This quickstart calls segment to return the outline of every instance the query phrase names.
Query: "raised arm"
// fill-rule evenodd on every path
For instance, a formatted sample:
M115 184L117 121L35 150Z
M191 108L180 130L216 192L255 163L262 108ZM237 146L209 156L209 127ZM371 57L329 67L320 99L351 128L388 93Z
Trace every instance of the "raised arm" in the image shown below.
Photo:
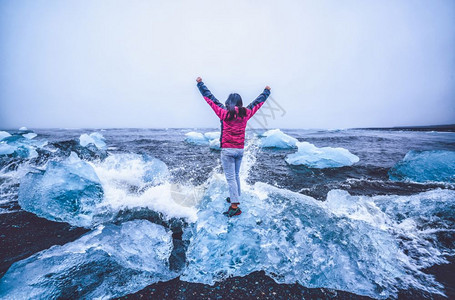
M247 109L251 110L251 114L249 114L249 118L251 118L257 111L263 105L270 94L270 87L268 86L267 85L265 89L264 87L264 91L252 102L247 106Z
M226 113L226 109L224 105L216 99L210 91L205 85L202 81L202 78L198 77L196 80L197 82L197 86L202 95L205 100L212 108L219 118L222 119L224 118Z
M202 78L198 77L197 82L198 81L197 85L203 97L206 97L213 101L216 105L224 109L226 109L224 105L215 98L215 97L205 85L202 81ZM200 80L199 82L198 80L199 78Z

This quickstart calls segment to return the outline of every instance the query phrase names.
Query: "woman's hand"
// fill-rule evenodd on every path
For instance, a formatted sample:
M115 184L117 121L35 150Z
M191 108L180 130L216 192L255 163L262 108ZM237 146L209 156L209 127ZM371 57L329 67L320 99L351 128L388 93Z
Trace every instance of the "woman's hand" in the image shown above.
M198 83L202 81L202 78L201 77L197 77L196 81L198 82Z
M265 89L270 90L272 89L268 86L266 86Z

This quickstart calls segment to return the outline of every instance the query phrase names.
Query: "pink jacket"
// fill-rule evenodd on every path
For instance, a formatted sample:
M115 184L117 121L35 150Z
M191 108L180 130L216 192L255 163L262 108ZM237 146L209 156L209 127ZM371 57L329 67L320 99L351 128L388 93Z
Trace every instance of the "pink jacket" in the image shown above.
M246 108L246 116L242 118L240 116L229 121L225 120L228 112L225 106L215 98L204 84L203 82L199 82L197 85L206 102L211 106L217 116L220 118L221 125L220 148L244 148L245 130L248 120L255 114L264 103L270 94L270 90L266 89L251 103ZM236 111L238 112L238 107L236 107Z

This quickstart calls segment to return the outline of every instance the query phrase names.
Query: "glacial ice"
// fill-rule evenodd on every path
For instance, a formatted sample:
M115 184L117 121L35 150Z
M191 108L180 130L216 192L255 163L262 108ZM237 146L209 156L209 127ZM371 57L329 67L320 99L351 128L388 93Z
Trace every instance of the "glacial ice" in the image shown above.
M220 132L208 132L203 134L198 132L189 132L185 134L186 136L185 141L188 143L196 145L209 145L210 148L216 150L220 150Z
M427 203L424 214L429 216L438 210L431 210L431 201L424 200L451 199L453 205L455 192L441 190L409 197L402 196L354 197L343 191L331 191L326 202L317 201L313 198L258 182L253 186L246 186L242 194L242 215L231 219L225 217L221 214L226 208L225 197L227 193L227 186L222 176L218 175L212 178L199 206L198 219L184 234L184 238L190 241L187 256L188 265L180 278L186 281L213 284L230 276L243 276L262 269L279 283L299 283L307 287L326 287L382 299L396 297L399 290L414 288L433 293L443 294L442 287L433 277L422 272L421 268L437 263L444 263L447 252L424 240L426 236L419 224L419 203ZM400 246L400 237L402 233L411 239L404 242L411 253L419 253L429 248L432 254L425 257L425 262L408 255ZM407 216L408 209L416 212ZM402 203L414 204L404 207ZM446 223L451 219L446 215Z
M23 209L45 218L52 220L71 223L71 225L89 227L94 213L95 205L101 201L103 197L103 189L99 179L92 166L88 163L79 159L75 153L72 153L69 158L61 162L53 161L49 161L45 171L38 170L29 173L21 179L18 200L20 205Z
M396 181L403 181L426 182L430 181L447 182L455 183L455 151L432 150L434 151L411 151L406 154L403 160L402 160L389 170L389 179Z
M36 150L37 148L41 148L47 145L49 143L45 140L39 140L33 139L37 134L30 132L26 134L15 134L7 136L5 134L0 143L0 155L11 155L15 157L27 158L31 159L39 156Z
M165 163L158 159L148 155L130 154L112 154L103 161L93 162L81 161L73 151L68 159L61 162L50 161L45 171L37 170L28 174L22 178L19 190L19 203L22 208L50 220L66 222L74 226L91 227L101 223L110 222L123 209L141 209L146 208L162 214L163 219L181 218L193 221L196 217L196 209L192 206L176 201L173 196L173 185L169 183L170 173Z
M23 126L24 127L20 127L19 130L20 131L28 131L28 128Z
M219 150L221 149L220 144L220 140L218 139L214 139L209 141L209 146L210 148L215 150Z
M73 242L62 245L54 246L13 264L0 281L0 299L108 299L122 296L126 294L133 293L153 283L160 281L167 281L176 277L175 273L169 270L168 260L172 249L172 241L171 232L166 230L162 226L151 223L145 220L128 221L120 225L102 225Z
M216 132L218 131L214 132L208 132L204 133L204 137L207 139L212 140L220 139L220 132Z
M94 132L90 134L82 134L79 139L80 141L80 145L84 147L85 147L89 144L94 144L98 149L102 149L106 147L105 139L103 135L101 133L97 132Z
M28 139L32 139L36 137L37 135L36 133L30 132L28 133L22 135L22 136Z
M0 142L0 155L6 155L13 154L17 149L17 147L14 147L2 142Z
M11 136L11 134L5 131L0 131L0 141L7 137Z
M298 142L296 144L298 148L297 153L289 154L285 159L288 164L295 165L304 165L310 168L316 168L320 169L325 168L334 168L346 166L350 166L359 161L359 157L349 152L349 150L343 148L339 148L325 147L319 148L312 144L307 142Z
M279 129L272 129L274 130L269 130L262 134L262 138L260 140L260 146L264 148L273 148L290 149L295 148L298 141L297 139L284 133Z
M186 136L185 141L191 144L198 145L207 145L209 144L209 140L201 133L197 132L189 132L184 135Z

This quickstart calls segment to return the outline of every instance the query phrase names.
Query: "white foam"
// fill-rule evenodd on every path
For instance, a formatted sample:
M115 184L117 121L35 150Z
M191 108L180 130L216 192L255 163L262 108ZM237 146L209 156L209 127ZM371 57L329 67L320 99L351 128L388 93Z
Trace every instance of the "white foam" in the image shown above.
M184 201L178 193L185 188L172 184L168 181L168 175L162 170L157 170L151 161L144 161L140 155L134 154L114 154L106 159L104 163L91 163L102 184L104 192L104 197L103 202L98 205L100 211L107 211L109 215L122 209L143 208L148 208L155 211L163 213L167 219L175 217L180 218L184 218L192 222L197 218L197 210L194 205L198 200ZM157 171L156 176L161 177L154 183L162 183L159 185L154 185L150 186L146 175L150 168ZM197 190L199 187L189 187L188 189L193 188Z

